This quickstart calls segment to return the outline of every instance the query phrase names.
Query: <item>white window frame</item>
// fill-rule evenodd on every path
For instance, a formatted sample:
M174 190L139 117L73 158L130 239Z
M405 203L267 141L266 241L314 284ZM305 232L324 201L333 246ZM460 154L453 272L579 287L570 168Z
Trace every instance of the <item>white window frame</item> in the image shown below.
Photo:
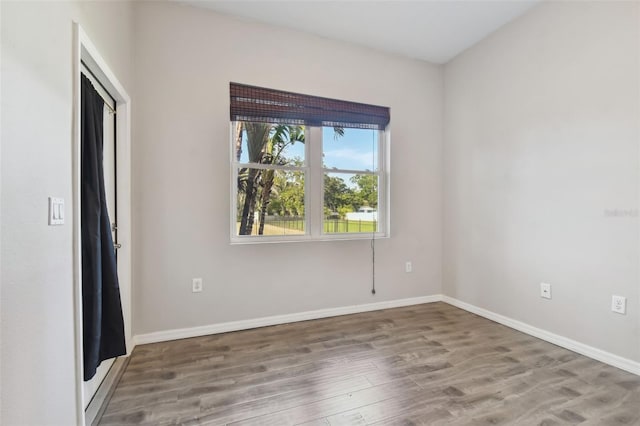
M306 126L305 131L305 163L303 167L297 167L250 163L242 163L237 160L235 151L236 127L235 122L231 122L229 142L230 152L230 176L231 180L230 191L230 244L255 244L312 241L363 240L386 238L390 237L390 230L389 157L390 133L389 128L377 131L378 171L371 171L324 168L322 160L323 156L323 143L322 127ZM305 175L305 233L297 235L237 235L237 194L238 170L245 167L262 169L303 171ZM324 173L370 174L379 176L378 187L378 231L374 233L370 232L356 233L325 233L323 228L324 196Z

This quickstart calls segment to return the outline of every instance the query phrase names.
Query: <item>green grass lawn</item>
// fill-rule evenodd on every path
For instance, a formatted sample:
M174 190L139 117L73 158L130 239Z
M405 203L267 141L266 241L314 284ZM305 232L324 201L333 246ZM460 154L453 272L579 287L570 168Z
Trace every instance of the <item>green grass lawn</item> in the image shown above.
M371 233L377 231L376 222L368 221L351 221L340 219L328 219L324 221L324 232L328 234L335 233ZM282 219L284 220L269 220L265 222L266 225L270 225L271 229L268 235L276 235L287 234L287 230L304 232L304 219L289 220ZM277 228L282 229L282 233L278 232ZM254 227L257 229L257 223Z
M371 233L377 231L377 226L376 222L370 221L358 221L338 220L330 219L324 221L324 233Z
M324 233L371 233L376 231L376 222L368 221L351 221L339 219L329 219L324 221ZM295 230L304 230L304 220L300 219L301 220L291 220L269 221L266 223L276 227Z

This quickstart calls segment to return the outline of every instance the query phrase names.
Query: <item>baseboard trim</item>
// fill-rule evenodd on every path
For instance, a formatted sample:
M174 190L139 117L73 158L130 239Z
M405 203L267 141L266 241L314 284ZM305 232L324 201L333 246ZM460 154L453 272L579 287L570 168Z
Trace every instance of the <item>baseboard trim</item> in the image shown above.
M448 296L442 296L441 300L446 303L464 310L478 315L506 326L572 351L640 376L640 363L579 342L530 325L496 313L459 300Z
M288 323L387 309L441 301L496 322L524 333L607 364L640 376L640 363L530 325L442 294L348 306L266 317L222 323L190 328L176 329L137 335L132 338L135 345L154 343L256 328Z
M387 301L373 303L332 308L252 319L221 323L189 328L176 329L137 335L133 339L135 345L153 343L201 336L250 329L287 323L289 323L358 313L442 301L443 295L425 296Z

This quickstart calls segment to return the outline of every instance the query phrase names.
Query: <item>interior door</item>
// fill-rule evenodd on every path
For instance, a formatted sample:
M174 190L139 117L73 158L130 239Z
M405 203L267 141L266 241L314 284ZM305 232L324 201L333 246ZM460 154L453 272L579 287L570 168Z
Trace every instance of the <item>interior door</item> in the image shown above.
M106 195L108 213L112 224L112 233L114 244L117 248L117 221L116 188L116 143L115 120L115 102L111 96L85 67L82 67L82 73L90 79L94 87L105 101L103 113L103 160L105 191ZM84 383L83 387L85 410L109 371L116 359L110 359L102 362L98 368L94 377L90 380Z

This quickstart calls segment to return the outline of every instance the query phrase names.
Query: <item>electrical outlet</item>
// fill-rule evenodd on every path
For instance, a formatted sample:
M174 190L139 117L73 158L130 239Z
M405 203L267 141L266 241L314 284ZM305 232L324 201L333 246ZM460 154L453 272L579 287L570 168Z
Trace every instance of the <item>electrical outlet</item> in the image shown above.
M626 312L626 297L614 295L612 297L612 303L611 310L614 312L621 314L625 314Z
M407 273L411 273L412 271L412 263L411 261L407 261L405 264L405 272Z
M550 299L552 298L551 293L551 284L545 283L541 283L540 286L540 290L541 294L540 294L542 298Z
M192 292L196 293L197 292L202 292L203 288L203 282L202 278L194 278L192 281Z

